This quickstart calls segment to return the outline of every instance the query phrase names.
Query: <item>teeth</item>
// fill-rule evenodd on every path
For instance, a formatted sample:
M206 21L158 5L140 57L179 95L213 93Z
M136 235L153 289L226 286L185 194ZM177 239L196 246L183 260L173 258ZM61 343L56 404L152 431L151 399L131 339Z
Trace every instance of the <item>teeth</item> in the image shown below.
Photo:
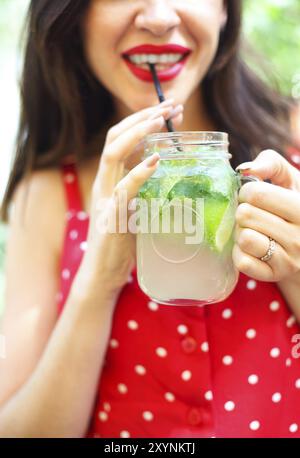
M171 53L173 54L162 54L158 55L154 54L137 54L129 56L129 60L135 64L139 65L144 64L150 63L157 64L172 64L177 62L182 59L183 55L184 54L175 53Z

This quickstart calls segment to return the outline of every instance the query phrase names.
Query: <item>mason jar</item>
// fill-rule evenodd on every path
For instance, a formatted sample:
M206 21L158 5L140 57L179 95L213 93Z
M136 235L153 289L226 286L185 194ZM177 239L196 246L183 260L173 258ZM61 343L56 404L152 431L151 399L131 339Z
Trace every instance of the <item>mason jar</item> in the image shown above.
M232 254L234 239L235 215L238 203L238 193L244 178L232 169L230 161L228 134L219 132L169 132L147 135L144 142L144 158L156 152L160 154L160 162L155 172L140 190L138 196L139 222L137 234L137 276L140 287L151 299L161 304L190 306L191 305L201 306L222 301L229 296L237 284L239 273L233 263Z

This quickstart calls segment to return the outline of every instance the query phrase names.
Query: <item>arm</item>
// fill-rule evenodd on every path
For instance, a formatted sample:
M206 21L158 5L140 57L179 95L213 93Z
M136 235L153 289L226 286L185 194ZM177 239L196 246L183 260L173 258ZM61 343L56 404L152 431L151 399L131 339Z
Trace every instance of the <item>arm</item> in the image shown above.
M57 194L61 186L56 171L56 179L44 173L35 175L28 198L29 203L25 215L25 222L21 227L22 202L25 192L22 185L17 195L10 227L10 238L8 246L7 277L8 281L4 325L3 331L7 339L7 359L1 362L0 373L0 437L80 437L84 435L88 426L110 332L114 307L121 289L127 281L134 264L134 239L132 234L102 232L97 229L98 218L111 219L111 212L118 212L119 196L125 193L129 201L135 197L139 189L154 172L159 158L157 154L138 164L124 178L124 168L126 160L146 135L163 129L166 120L174 116L174 125L179 126L182 121L182 113L175 112L172 116L172 105L167 101L160 105L143 110L128 117L112 128L108 133L97 174L92 187L90 211L90 220L86 251L73 283L69 296L60 319L56 323L55 298L57 287L59 253L62 246L64 211L61 207L64 197Z
M7 358L0 361L0 437L79 437L84 434L88 424L98 381L109 336L115 298L105 293L106 289L103 285L97 298L97 308L87 293L85 297L74 290L89 292L89 288L79 280L75 284L60 320L57 322L55 298L58 287L58 246L62 241L63 227L55 228L56 222L64 220L64 197L62 193L54 190L61 190L60 173L42 173L35 175L31 183L28 198L28 205L22 221L22 206L25 193L24 183L18 190L14 204L14 211L10 223L9 238L7 250L6 275L7 279L6 300L7 305L1 333L6 337ZM53 233L60 233L53 239ZM49 194L52 198L50 203Z

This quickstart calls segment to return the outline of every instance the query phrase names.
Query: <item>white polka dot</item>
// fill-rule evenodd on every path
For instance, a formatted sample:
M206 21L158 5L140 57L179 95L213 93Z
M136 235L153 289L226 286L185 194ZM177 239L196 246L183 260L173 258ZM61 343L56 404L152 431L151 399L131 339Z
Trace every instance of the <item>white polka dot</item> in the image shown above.
M228 355L227 355L223 357L223 361L222 359L224 365L228 365L227 366L232 364L233 360L232 356Z
M75 177L74 174L69 173L65 175L65 182L69 184L74 182L75 181Z
M256 288L257 284L258 283L254 280L249 280L247 283L247 288L250 290L254 290Z
M167 356L167 351L166 349L162 347L158 347L156 350L156 354L160 357L163 358Z
M228 308L228 309L223 310L222 315L223 319L229 319L231 318L233 313L232 314L232 310Z
M82 221L87 219L88 217L87 213L83 211L81 211L77 213L77 218Z
M84 241L80 243L80 249L85 252L87 249L87 245L88 247L87 241Z
M272 400L274 403L278 403L280 402L282 397L280 393L274 393L272 396Z
M248 377L248 382L250 385L254 385L258 383L259 379L259 377L255 374L253 374Z
M164 396L167 401L169 402L173 402L175 401L175 397L174 394L173 394L169 392L166 392Z
M275 358L279 357L280 353L280 349L276 347L274 348L272 348L270 352L270 356L273 358Z
M65 280L69 279L71 275L70 271L68 269L64 269L62 272L62 278Z
M300 379L297 379L295 383L295 387L298 389L300 389Z
M111 411L111 407L110 403L106 402L104 402L103 407L106 412L110 412Z
M105 412L104 411L100 411L99 413L99 417L100 421L107 421L108 418L108 414Z
M143 417L145 421L152 421L154 417L153 413L150 411L144 411L143 413Z
M270 305L270 310L274 312L278 311L280 307L280 305L278 301L273 301Z
M178 333L182 335L183 335L187 334L188 330L187 326L183 324L182 324L178 326L177 329Z
M204 352L208 352L209 350L209 346L208 342L203 342L201 345L201 350Z
M187 370L186 370L182 372L181 377L184 381L189 381L191 379L192 375L191 371Z
M235 408L235 403L233 401L229 401L225 403L224 408L225 410L229 412L234 410Z
M253 421L249 424L249 428L253 431L257 431L260 427L260 422L258 421Z
M254 329L248 329L246 333L246 337L249 339L254 339L256 336L256 330Z
M127 324L128 328L132 330L137 330L138 328L138 323L134 320L129 320Z
M286 367L290 367L292 365L292 361L291 358L287 358L286 361Z
M213 399L213 394L211 390L210 390L206 392L205 391L204 398L208 401L212 401Z
M119 384L118 385L118 391L123 394L126 394L128 390L127 386L125 384L121 383Z
M157 311L159 307L157 303L153 301L149 301L148 304L148 308L152 311Z
M123 438L130 438L130 433L127 431L125 430L120 432L120 437Z
M78 237L78 231L76 230L72 230L69 235L71 240L76 240Z
M295 423L294 423L290 425L289 430L291 433L296 433L298 430L298 425Z
M139 375L144 375L146 374L146 370L144 366L140 365L136 365L135 368L135 372Z
M300 164L300 155L293 154L291 157L291 160L296 164Z
M291 316L287 321L286 324L288 328L289 328L293 327L296 322L296 320L295 316Z
M110 342L110 347L113 348L117 348L119 346L119 342L115 339L111 339Z

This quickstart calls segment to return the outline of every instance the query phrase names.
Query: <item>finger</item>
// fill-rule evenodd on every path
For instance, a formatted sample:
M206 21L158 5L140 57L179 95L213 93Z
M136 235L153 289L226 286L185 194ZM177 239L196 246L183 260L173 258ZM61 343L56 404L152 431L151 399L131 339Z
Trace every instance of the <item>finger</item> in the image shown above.
M273 184L291 189L299 189L300 172L294 167L281 155L275 151L271 150L263 150L254 161L241 164L236 170L246 170L264 180L270 179Z
M269 247L269 239L267 236L249 228L244 228L237 225L235 231L234 237L235 241L242 251L250 255L259 259L265 255Z
M154 153L154 154L143 161L131 170L116 186L113 193L115 198L118 199L119 194L120 195L124 196L124 192L126 192L127 202L135 198L143 184L150 178L155 171L157 167L160 157L158 153Z
M173 126L175 131L178 130L181 125L183 121L184 117L183 113L179 113L179 114L172 118L172 120ZM168 127L164 126L164 131L167 132L167 128Z
M243 228L249 228L272 238L282 246L287 251L291 240L297 232L294 225L273 214L247 203L243 203L238 206L236 213L236 223ZM298 232L297 235L299 237Z
M151 127L152 123L161 130L167 119L171 119L183 112L183 105L179 105L171 110L167 109L162 110L162 114L158 116L155 115L134 125L122 133L109 145L105 147L102 155L103 157L103 162L107 162L109 163L123 161L129 156L130 156L138 143L142 141L147 134L152 133ZM126 144L126 149L123 148ZM161 122L162 118L164 122Z
M107 197L111 195L116 185L122 178L124 174L124 162L128 156L132 154L136 145L143 139L145 135L161 131L165 123L165 119L162 116L153 120L147 120L140 123L124 133L103 151L97 176L95 181L97 188L97 195L103 197Z
M253 183L248 183L243 186L242 187L239 193L239 202L247 202L254 206L267 211L284 219L295 224L300 224L300 193L296 191L291 190L275 185L263 182L257 182Z
M248 276L256 279L260 281L264 281L268 282L273 281L273 271L271 267L268 263L264 262L248 254L243 252L236 243L233 248L232 258L235 265L238 270Z
M270 245L270 239L265 235L251 229L238 227L237 225L235 233L235 239L236 243L242 252L259 260L266 255ZM288 271L293 268L292 264L292 260L280 244L276 241L275 251L271 258L267 263L272 269L274 278L281 276L286 275ZM265 260L260 262L266 262Z
M135 148L133 152L127 159L124 165L127 172L137 165L139 163L140 163L143 152L144 144L142 140ZM183 121L183 113L179 113L179 114L172 118L172 120L173 126L175 130L178 130ZM162 127L162 132L167 132L167 128L165 124L163 128Z
M174 108L174 99L168 99L160 104L150 107L146 108L127 117L109 129L107 136L107 140L106 144L109 144L125 131L129 129L138 123L144 121L152 116L158 115L155 117L161 116L163 111L167 111Z

